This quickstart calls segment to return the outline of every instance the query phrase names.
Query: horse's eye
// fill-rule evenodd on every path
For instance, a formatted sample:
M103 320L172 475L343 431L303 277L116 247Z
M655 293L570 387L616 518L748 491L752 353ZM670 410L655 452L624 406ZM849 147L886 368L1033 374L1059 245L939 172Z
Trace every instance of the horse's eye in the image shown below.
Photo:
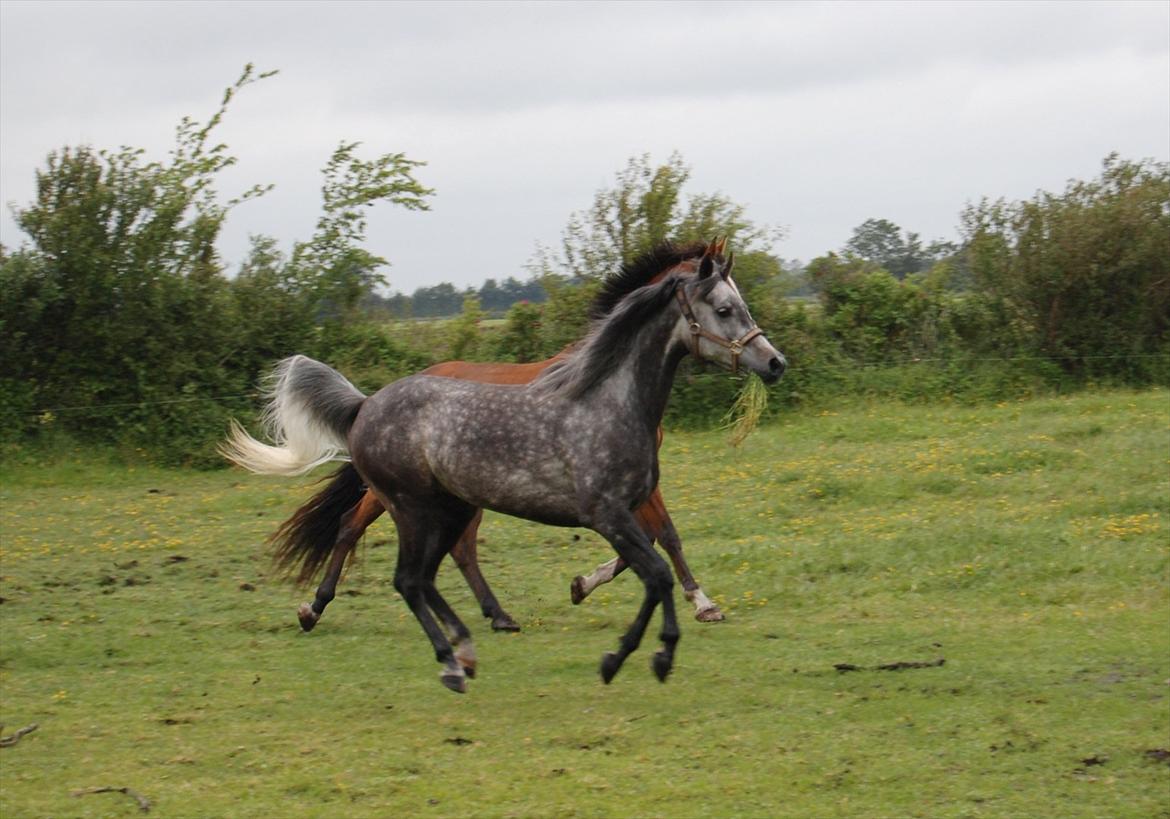
M730 316L732 311L730 307L725 306L717 309L716 311L717 315L724 318Z

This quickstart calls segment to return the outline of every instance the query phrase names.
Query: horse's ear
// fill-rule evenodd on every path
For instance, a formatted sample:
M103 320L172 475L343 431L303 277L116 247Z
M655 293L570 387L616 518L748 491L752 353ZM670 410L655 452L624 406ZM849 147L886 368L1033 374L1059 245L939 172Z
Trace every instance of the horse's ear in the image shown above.
M727 260L721 271L721 275L724 280L728 280L732 271L734 264L734 253L732 250L728 255Z
M714 257L709 251L703 255L700 261L698 271L698 279L702 280L710 276L714 270Z
M727 241L727 237L716 238L715 245L715 255L722 255L725 250Z

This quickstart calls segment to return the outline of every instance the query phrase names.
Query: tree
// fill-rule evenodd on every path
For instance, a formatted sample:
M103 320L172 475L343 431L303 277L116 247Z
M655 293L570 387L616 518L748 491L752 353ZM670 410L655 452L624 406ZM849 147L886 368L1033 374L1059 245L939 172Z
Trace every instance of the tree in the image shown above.
M233 207L264 194L271 186L257 185L222 203L216 189L217 175L237 161L213 136L239 90L276 72L257 73L249 63L205 124L185 116L177 128L175 146L166 161L148 161L141 150L96 151L86 145L50 152L44 169L38 170L36 200L13 211L30 244L0 259L0 422L6 435L26 429L32 408L79 407L86 409L62 420L74 432L165 447L182 458L222 433L229 395L244 393L272 358L299 351L314 335L315 318L348 318L387 262L361 248L366 226L365 208L384 200L411 209L424 209L432 192L413 179L417 163L400 154L386 154L369 161L356 157L357 143L341 143L324 169L323 212L312 238L282 255L273 240L257 236L238 278L227 280L215 246L221 227Z
M937 240L924 248L919 235L912 232L905 232L897 225L887 220L870 218L855 228L851 237L844 245L843 252L876 264L899 280L908 275L926 270L935 262L944 257L956 253L957 247L952 243Z
M538 306L526 301L521 301L512 305L507 314L504 331L497 344L497 352L508 360L522 363L535 361L541 358L542 350L540 334L542 313Z
M233 383L220 361L233 329L226 281L221 277L215 243L224 220L232 207L263 194L269 188L257 185L221 205L215 187L216 175L236 162L224 145L210 141L236 92L274 72L257 74L249 64L234 84L226 89L219 107L205 124L184 117L176 131L176 143L168 162L147 162L141 150L96 151L86 146L51 152L36 176L36 199L27 207L14 209L15 221L32 242L1 267L0 288L4 294L1 321L17 342L3 361L0 377L25 382L29 400L37 406L131 403L207 390L221 391ZM74 427L106 430L134 423L134 412L78 415ZM20 301L8 298L13 291L21 292Z
M624 169L618 172L615 187L598 191L589 210L572 214L562 236L562 255L558 257L546 248L539 247L535 266L542 275L552 273L574 280L598 279L610 274L662 240L687 241L708 241L715 235L728 236L737 253L767 248L780 232L754 225L745 215L745 208L720 193L692 195L684 199L682 191L692 172L677 152L662 165L653 165L648 154L630 159Z
M1139 380L1149 377L1160 360L1164 379L1170 335L1170 163L1122 160L1115 152L1105 159L1100 177L1089 181L1070 181L1062 195L1040 191L1028 202L983 201L966 209L961 218L968 264L979 286L1001 311L1003 325L1025 328L1035 352L1058 359L1066 369L1079 374L1127 372Z
M468 293L464 295L461 314L451 323L451 346L450 355L452 359L469 359L474 357L479 340L480 324L484 317L479 300L474 294Z
M454 315L460 312L463 302L463 294L447 281L434 286L418 288L411 294L412 314L417 317L430 317Z
M290 264L303 285L314 290L319 314L326 318L351 319L361 299L377 285L387 283L380 270L389 264L386 260L363 249L367 225L366 210L382 200L412 210L430 210L426 200L435 192L421 185L414 177L414 169L426 163L408 159L401 153L387 153L366 161L356 157L358 142L342 142L333 153L323 170L323 210L312 239L294 246Z

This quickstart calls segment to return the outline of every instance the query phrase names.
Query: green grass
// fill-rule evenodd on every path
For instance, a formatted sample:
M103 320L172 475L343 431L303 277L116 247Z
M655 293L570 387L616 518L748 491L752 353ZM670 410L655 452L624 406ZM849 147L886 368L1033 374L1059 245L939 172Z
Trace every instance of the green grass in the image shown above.
M1101 393L976 408L871 405L785 418L730 449L724 433L667 435L662 485L694 570L729 618L718 625L685 620L675 673L664 686L651 675L652 634L609 687L598 681L597 663L636 611L641 586L626 574L576 608L568 604L568 580L612 555L597 536L489 516L481 531L483 569L523 633L491 634L453 566L440 572L441 587L476 631L481 673L463 697L442 688L427 640L391 586L394 534L380 521L316 631L300 634L293 612L308 596L273 577L261 546L265 535L310 493L307 482L113 465L94 458L6 467L2 478L3 552L0 561L0 721L5 735L34 722L40 728L0 753L0 816L134 816L139 808L123 793L70 794L98 786L128 787L147 797L158 816L357 816L1170 817L1170 767L1146 752L1170 748L1170 393ZM878 664L942 660L946 665L882 672Z

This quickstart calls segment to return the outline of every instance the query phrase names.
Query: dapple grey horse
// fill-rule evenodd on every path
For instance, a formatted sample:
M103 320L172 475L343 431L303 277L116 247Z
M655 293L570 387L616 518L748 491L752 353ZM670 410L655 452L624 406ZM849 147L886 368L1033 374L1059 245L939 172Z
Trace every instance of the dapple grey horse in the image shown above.
M644 585L643 604L616 651L603 655L600 675L608 684L641 640L657 605L663 605L662 648L652 657L652 669L662 682L670 672L679 635L670 570L637 523L633 511L648 498L658 481L657 433L679 362L688 354L738 370L742 366L771 384L781 376L787 363L756 326L730 274L732 262L711 246L692 277L673 276L630 292L590 330L579 353L552 366L527 386L483 384L422 375L400 379L367 398L333 368L299 355L277 365L267 416L276 445L261 444L236 425L223 450L234 462L260 473L287 473L348 455L352 462L332 480L338 496L356 501L365 485L390 510L398 530L399 548L394 584L432 642L444 686L461 693L476 670L476 655L469 631L434 586L438 566L480 507L552 525L585 527L600 533L633 569Z

